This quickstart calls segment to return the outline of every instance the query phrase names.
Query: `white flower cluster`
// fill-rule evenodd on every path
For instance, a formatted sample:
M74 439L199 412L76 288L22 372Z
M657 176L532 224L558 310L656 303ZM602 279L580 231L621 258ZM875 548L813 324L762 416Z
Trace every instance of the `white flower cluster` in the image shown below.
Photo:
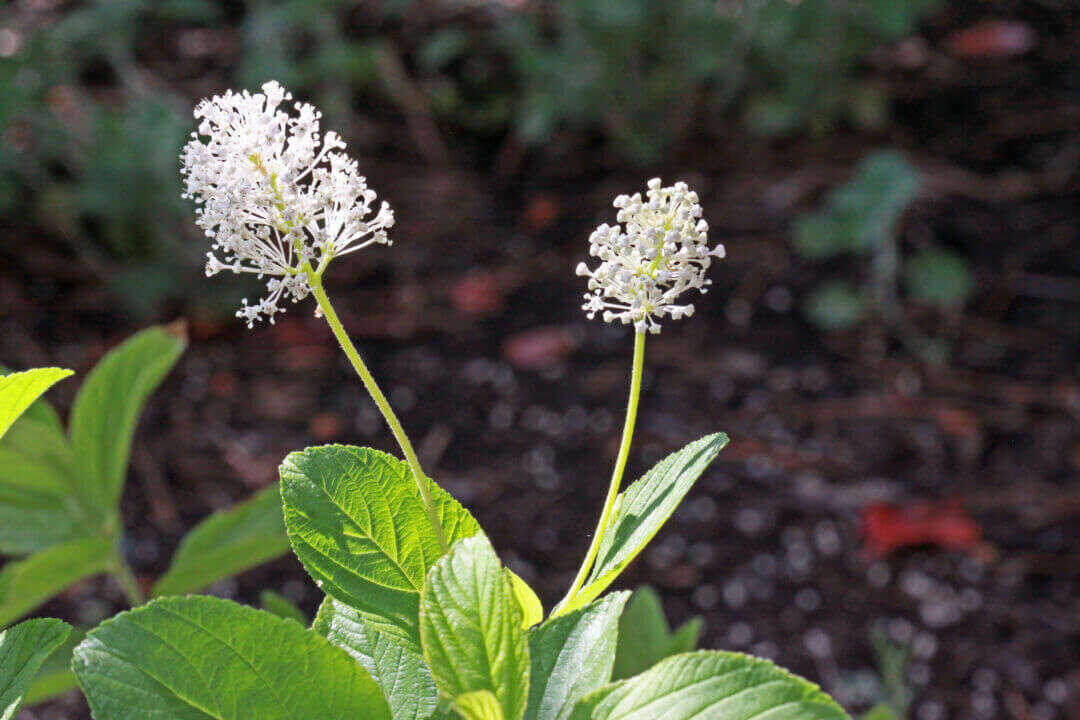
M591 320L600 311L605 322L617 321L634 325L636 331L657 333L661 330L659 320L667 315L674 319L692 315L695 307L691 304L676 304L677 299L686 289L694 288L704 293L711 282L705 276L713 258L723 258L726 252L721 244L711 249L708 244L708 224L703 218L697 194L682 181L665 188L658 177L648 181L645 199L638 192L632 196L620 195L614 201L619 225L602 224L591 234L589 254L601 260L601 264L593 271L583 262L578 265L576 274L590 278L583 308Z
M309 268L321 273L331 259L377 243L391 244L386 232L394 223L393 211L384 201L372 215L376 194L358 172L356 162L340 151L346 144L332 131L320 140L319 123L321 113L309 103L294 103L295 115L279 107L293 97L276 82L267 82L260 93L232 92L201 101L193 111L199 127L181 153L185 195L203 206L196 210L198 224L212 240L206 270L208 277L224 270L267 277L268 294L252 306L245 299L237 315L252 325L263 317L272 323L284 297L299 302L311 292L306 273Z

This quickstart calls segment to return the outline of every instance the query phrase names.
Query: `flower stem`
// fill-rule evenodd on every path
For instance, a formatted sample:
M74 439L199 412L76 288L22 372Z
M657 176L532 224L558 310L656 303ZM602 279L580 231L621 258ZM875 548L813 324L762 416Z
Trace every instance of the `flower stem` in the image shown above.
M311 289L326 320L344 352L389 426L404 455L414 477L429 518L444 553L449 552L449 546L422 469L412 445L401 424L383 393L363 361L344 328L323 288L321 275L307 264L304 270L307 276Z
M552 617L560 614L560 608L567 608L586 580L598 553L604 534L608 528L627 462L635 425L639 401L644 364L645 332L636 332L635 339L629 396L621 443L607 495L593 539L577 575L569 591L553 612Z

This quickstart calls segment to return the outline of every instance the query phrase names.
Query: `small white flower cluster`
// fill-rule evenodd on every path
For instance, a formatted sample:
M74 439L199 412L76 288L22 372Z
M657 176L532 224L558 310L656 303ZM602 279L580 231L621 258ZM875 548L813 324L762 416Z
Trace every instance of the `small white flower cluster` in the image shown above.
M666 315L676 319L693 315L693 304L675 304L678 296L693 287L703 293L711 282L705 276L713 258L724 258L724 245L708 246L708 224L703 218L697 194L682 181L665 188L658 177L648 181L645 199L638 192L632 196L620 195L614 201L619 225L602 224L591 234L589 254L601 260L601 264L593 271L583 262L578 265L576 274L590 278L583 308L591 320L600 311L605 322L617 321L634 325L636 331L658 333L661 329L659 321Z
M390 245L386 230L394 225L394 213L385 201L371 217L377 194L367 186L366 178L358 173L356 162L340 151L346 144L332 131L320 140L320 112L308 103L294 103L295 115L278 108L293 97L277 82L267 82L260 93L232 92L201 101L193 112L200 125L181 153L185 195L203 206L196 210L198 224L213 241L205 272L209 277L223 270L267 276L268 294L252 306L245 300L236 315L252 325L263 317L272 323L284 297L299 302L310 293L307 268L322 272L331 259L377 243Z

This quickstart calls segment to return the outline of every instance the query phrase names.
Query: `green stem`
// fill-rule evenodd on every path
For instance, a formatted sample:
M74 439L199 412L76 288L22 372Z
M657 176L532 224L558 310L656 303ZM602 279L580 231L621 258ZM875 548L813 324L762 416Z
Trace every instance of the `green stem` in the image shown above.
M146 597L141 588L137 579L127 565L118 555L116 559L115 566L111 574L120 586L124 594L132 607L138 607L146 602Z
M304 268L312 291L326 320L344 352L388 424L405 457L417 484L429 518L444 553L449 552L449 546L428 486L424 481L425 476L412 445L395 413L351 341L324 290L320 273L311 268L310 264L306 264Z
M645 332L636 332L635 339L630 388L627 410L621 442L607 495L593 539L573 584L565 597L559 604L552 616L560 614L560 608L567 608L586 580L598 553L601 542L610 522L613 509L618 495L628 458L637 415L644 364Z

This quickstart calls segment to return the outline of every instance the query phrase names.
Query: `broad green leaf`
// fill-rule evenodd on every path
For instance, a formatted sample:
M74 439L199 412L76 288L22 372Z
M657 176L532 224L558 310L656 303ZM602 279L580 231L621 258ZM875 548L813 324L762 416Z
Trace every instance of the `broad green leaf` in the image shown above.
M502 708L496 696L488 689L466 693L456 698L453 707L464 720L505 720Z
M620 619L620 629L614 669L612 675L615 680L631 677L646 670L667 657L696 649L703 623L700 617L693 618L684 624L673 634L664 612L659 595L650 586L644 586L635 591Z
M698 651L668 658L645 673L600 690L580 701L570 720L680 720L748 720L755 718L774 720L844 720L848 716L833 700L815 685L789 673L766 660L736 653L716 651Z
M326 637L331 643L344 649L366 669L380 686L387 698L394 720L424 720L435 712L438 699L438 693L431 673L418 648L396 636L380 631L365 621L357 611L340 602L327 597L320 608L313 627L314 631Z
M107 514L115 513L125 480L131 444L138 418L146 400L173 366L186 346L186 333L182 325L174 324L169 326L154 326L138 333L105 355L89 374L76 396L71 413L69 432L79 463L80 493L89 506Z
M73 667L96 720L300 720L390 720L389 709L376 683L346 653L300 625L259 610L209 596L162 598L101 623L74 651Z
M69 586L82 579L111 570L115 563L115 545L112 539L101 536L93 536L54 546L21 560L9 561L0 572L0 626L10 623Z
M294 620L303 626L307 626L307 618L303 611L295 604L283 595L272 590L267 589L260 592L260 604L261 608L281 618Z
M35 678L24 696L24 706L29 707L50 700L76 688L77 684L75 676L70 667L74 648L86 637L86 629L75 628L41 666Z
M663 459L644 475L618 495L609 524L603 536L594 566L584 587L565 606L561 605L554 610L553 616L560 615L585 605L600 595L651 540L674 511L696 481L727 443L729 438L723 433L715 433L693 442Z
M199 591L219 580L242 572L286 553L289 546L282 515L280 489L275 485L261 490L251 498L227 509L215 513L204 520L183 539L166 574L159 579L152 590L155 596L189 593Z
M418 607L426 573L442 553L408 466L390 455L367 448L334 445L311 448L290 454L281 466L282 492L286 526L294 551L324 592L360 611L365 618L381 630L406 638L419 647ZM462 506L429 479L428 484L449 543L481 532L477 523Z
M507 572L510 578L515 596L518 601L523 613L523 627L527 629L537 624L543 620L544 613L542 604L535 592L523 579L508 569Z
M13 720L24 696L39 668L68 635L72 629L66 623L55 619L36 619L27 621L6 630L0 631L0 720Z
M495 694L506 720L521 720L525 711L529 690L529 650L525 631L522 627L522 613L509 579L485 536L481 535L461 540L428 573L420 605L420 626L424 656L440 691L454 700L467 693L486 690Z
M58 381L73 374L73 371L59 368L39 368L13 373L0 377L0 438L4 435L17 418L33 404L36 399Z
M567 720L579 699L609 683L615 657L620 617L630 592L612 593L594 603L562 616L549 620L529 633L529 652L531 667L528 705L525 716L526 720Z

